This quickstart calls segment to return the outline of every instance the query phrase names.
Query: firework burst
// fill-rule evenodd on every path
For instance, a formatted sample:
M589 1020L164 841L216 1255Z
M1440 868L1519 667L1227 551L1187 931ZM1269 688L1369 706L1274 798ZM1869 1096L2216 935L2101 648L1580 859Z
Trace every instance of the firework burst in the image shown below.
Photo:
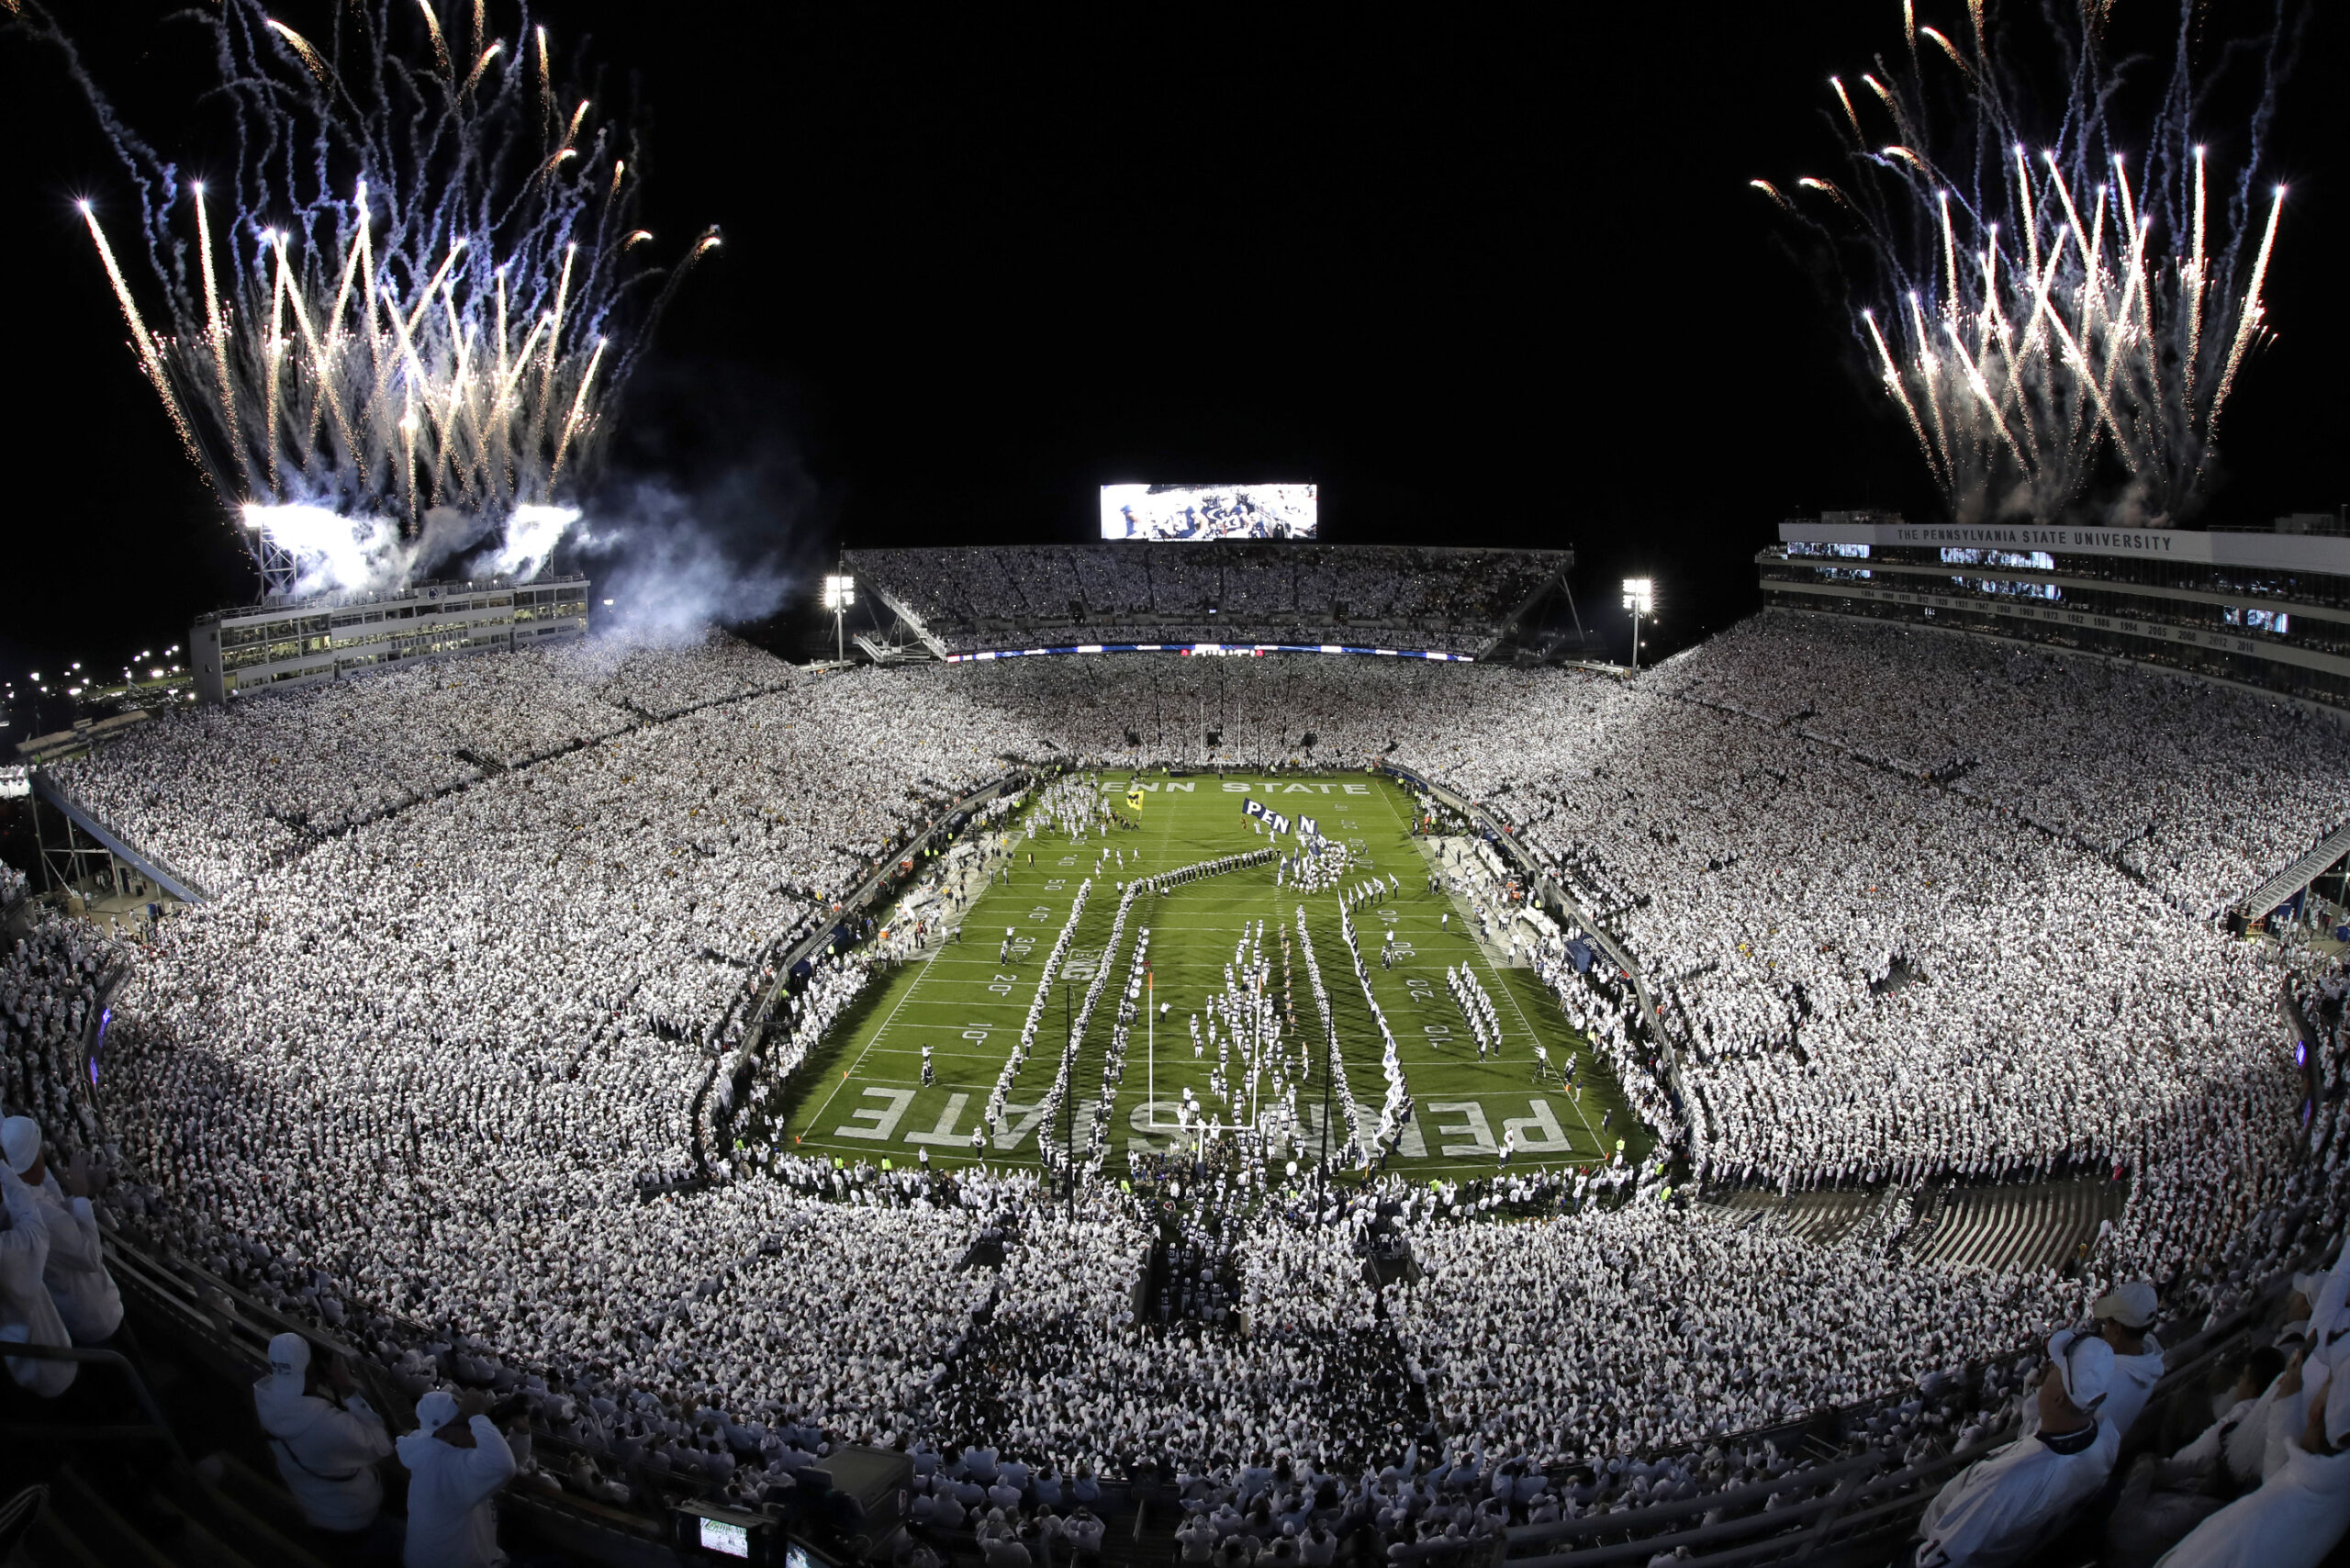
M2263 289L2286 191L2259 184L2285 16L2267 39L2257 107L2231 177L2221 181L2194 123L2210 88L2190 63L2197 7L2183 3L2168 82L2138 129L2115 124L2110 106L2127 99L2124 65L2106 52L2110 5L2092 0L2067 17L2049 6L2063 92L2035 94L1992 46L1980 3L1949 31L1921 24L1905 3L1902 70L1879 58L1856 92L1840 76L1829 84L1851 174L1837 184L1806 175L1794 187L1817 198L1821 231L1841 236L1859 225L1883 292L1859 324L1871 365L1903 414L1955 520L2053 519L2082 497L2107 455L2128 475L2114 517L2156 525L2190 517L2210 476L2216 433L2244 360L2267 333ZM1765 187L1782 210L1802 211L1773 184Z
M458 19L470 45L462 73L432 0L369 0L334 6L325 30L307 36L243 0L198 13L217 80L207 96L231 116L232 167L195 181L124 126L60 29L26 0L21 23L62 50L132 176L138 195L136 228L152 279L135 286L118 263L100 209L82 209L128 329L132 353L192 458L245 522L248 542L272 589L403 578L434 563L419 552L425 538L546 542L544 521L594 469L611 409L664 303L718 236L706 231L666 269L637 219L639 160L632 133L585 86L562 79L544 28L520 15L511 39L491 38L479 0ZM349 521L356 551L306 549L320 515ZM501 566L544 560L507 550Z

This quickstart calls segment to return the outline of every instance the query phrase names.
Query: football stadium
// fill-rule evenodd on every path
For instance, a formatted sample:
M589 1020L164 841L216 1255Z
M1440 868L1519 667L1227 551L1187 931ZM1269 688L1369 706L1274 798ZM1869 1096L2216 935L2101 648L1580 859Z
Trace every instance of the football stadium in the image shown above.
M1842 173L1751 181L1752 221L1855 246L1851 353L1877 431L1927 498L1624 544L1597 529L1372 528L1306 465L1234 458L1242 483L1068 476L1069 528L835 528L787 570L629 469L627 376L659 375L655 323L690 306L719 230L639 230L637 142L533 15L434 4L197 14L237 177L192 186L121 121L72 10L23 4L17 30L96 107L131 196L83 202L74 231L170 464L194 464L243 599L187 582L115 683L95 653L8 678L0 808L1 1555L50 1564L666 1564L1540 1568L2327 1563L2350 1530L2350 531L2330 511L2226 524L2220 417L2266 349L2280 194L2261 152L2191 140L2225 89L2183 43L2173 92L2138 114L2105 6L1993 25L1901 7L1906 52L1824 93ZM2074 61L2053 122L2000 50ZM7 650L36 648L44 590L17 580Z

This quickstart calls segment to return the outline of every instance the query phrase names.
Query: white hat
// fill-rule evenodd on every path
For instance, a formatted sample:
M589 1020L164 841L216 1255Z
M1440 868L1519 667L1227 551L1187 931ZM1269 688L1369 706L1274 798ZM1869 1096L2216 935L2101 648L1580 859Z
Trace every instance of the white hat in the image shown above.
M301 1335L285 1331L273 1338L268 1347L270 1366L273 1373L283 1377L299 1377L305 1373L311 1358L310 1345Z
M2047 1349L2061 1385L2073 1405L2085 1413L2093 1413L2102 1403L2109 1388L2115 1360L2111 1348L2100 1338L2065 1329L2052 1337Z
M2093 1304L2091 1309L2093 1316L2111 1319L2132 1331L2142 1331L2153 1325L2157 1310L2156 1293L2150 1282L2132 1281L2118 1284Z
M4 1155L11 1170L21 1176L39 1159L42 1140L41 1130L38 1123L28 1117L18 1115L0 1120L0 1155Z
M429 1436L457 1418L459 1411L455 1398L445 1390L434 1389L423 1395L416 1406L416 1417L420 1429Z

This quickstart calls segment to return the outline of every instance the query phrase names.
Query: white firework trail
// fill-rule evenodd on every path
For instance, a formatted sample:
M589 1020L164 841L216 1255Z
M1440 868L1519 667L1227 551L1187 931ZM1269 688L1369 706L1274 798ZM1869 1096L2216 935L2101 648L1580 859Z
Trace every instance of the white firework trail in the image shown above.
M2042 106L2017 84L2026 75L1988 50L1982 4L1967 4L1964 28L1925 26L1905 0L1903 71L1878 58L1859 102L1835 76L1829 83L1850 175L1756 183L1785 211L1807 193L1829 202L1817 229L1841 237L1856 218L1892 308L1861 312L1870 362L1902 412L1954 520L2053 520L2082 498L2108 460L2127 476L2114 513L2157 525L2192 517L2210 479L2216 436L2244 364L2268 332L2263 291L2286 192L2258 184L2287 21L2281 6L2266 45L2255 110L2230 191L2215 196L2216 173L2194 120L2209 84L2189 65L2196 5L2181 0L2172 77L2144 124L2124 127L2109 118L2122 64L2103 52L2110 4L2047 8L2066 76L2059 101Z
M53 21L23 0L19 24L62 50L134 181L137 212L111 220L115 239L137 231L151 275L134 285L118 263L102 203L81 209L128 328L133 357L189 453L235 516L269 588L385 586L437 564L422 539L506 540L521 521L542 565L547 516L576 510L574 491L594 473L617 399L660 311L692 263L719 241L707 230L668 268L638 219L637 151L632 132L589 91L561 82L546 28L520 13L509 38L490 38L484 6L455 0L451 16L473 45L462 77L434 0L364 0L334 6L330 29L309 38L246 0L200 12L217 78L209 95L235 115L233 166L191 180L125 125ZM358 553L315 548L321 516L345 520Z

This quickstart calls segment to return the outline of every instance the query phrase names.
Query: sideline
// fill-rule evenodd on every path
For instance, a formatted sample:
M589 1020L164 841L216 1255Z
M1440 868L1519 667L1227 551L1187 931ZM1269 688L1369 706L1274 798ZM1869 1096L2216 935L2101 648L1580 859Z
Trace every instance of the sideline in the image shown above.
M1501 967L1494 964L1485 944L1472 936L1471 945L1486 966L1494 986L1503 991L1530 1042L1539 1044L1544 1037L1527 1016L1514 991L1500 972ZM1380 797L1425 864L1430 864L1431 857L1421 841L1415 836L1395 809L1393 797L1397 782L1390 778L1390 789L1380 792ZM1579 1096L1565 1096L1601 1154L1602 1161L1609 1151L1598 1132L1589 1122ZM1596 1054L1590 1042L1577 1032L1585 1056L1596 1065ZM1628 1116L1637 1117L1628 1095L1625 1102ZM1459 908L1457 898L1448 891L1442 896ZM1465 924L1469 914L1461 909Z

